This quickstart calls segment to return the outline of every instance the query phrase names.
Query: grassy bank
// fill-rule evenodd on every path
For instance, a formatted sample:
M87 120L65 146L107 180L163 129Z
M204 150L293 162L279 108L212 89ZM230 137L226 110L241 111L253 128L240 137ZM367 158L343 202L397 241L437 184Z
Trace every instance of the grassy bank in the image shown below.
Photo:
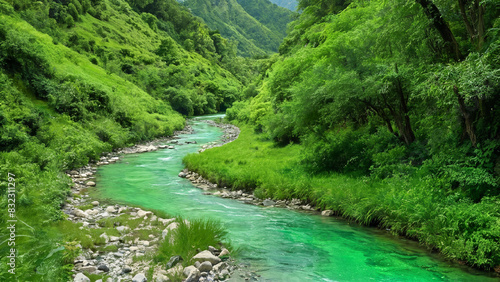
M321 210L332 209L335 213L362 223L390 229L392 233L404 235L417 240L430 248L437 249L450 259L463 261L472 266L484 269L491 269L500 265L500 197L486 197L476 204L454 193L445 192L438 188L439 180L431 175L426 176L424 171L418 172L412 177L394 177L381 180L375 180L369 177L358 177L335 173L311 176L302 167L300 163L302 146L293 144L283 147L276 147L272 142L264 140L262 136L254 133L252 127L241 125L241 133L238 139L222 147L210 149L200 154L192 154L185 157L184 161L188 168L219 184L231 186L235 189L255 190L255 194L262 198L269 197L277 199L299 198L309 202Z
M216 112L221 108L228 107L236 97L241 84L227 71L217 64L216 53L201 52L209 47L194 43L200 53L186 50L172 39L175 32L168 33L156 27L156 23L147 23L148 19L157 20L153 15L137 13L126 1L66 1L62 4L58 1L0 1L0 227L0 281L69 281L76 249L69 243L74 242L101 250L98 235L88 230L80 230L80 226L65 220L66 216L61 209L70 193L71 180L64 172L87 164L91 161L99 159L104 152L163 136L168 136L185 126L184 115ZM15 241L8 241L11 234L5 227L10 219L16 219ZM8 183L15 183L15 204L8 201ZM7 256L14 247L16 251L15 266L6 265L10 260ZM199 22L192 15L187 21ZM200 29L209 32L203 25ZM9 209L16 211L11 216ZM174 22L180 26L184 23Z

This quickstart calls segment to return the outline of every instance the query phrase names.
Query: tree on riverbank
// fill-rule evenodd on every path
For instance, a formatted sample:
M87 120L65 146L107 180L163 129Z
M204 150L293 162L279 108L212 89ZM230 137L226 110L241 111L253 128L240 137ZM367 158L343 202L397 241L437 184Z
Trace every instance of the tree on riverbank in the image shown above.
M367 177L374 181L402 179L413 181L423 177L434 183L417 186L430 191L428 196L469 203L466 209L474 209L487 202L498 201L500 192L500 64L500 6L494 1L446 1L434 0L378 1L302 1L298 4L302 12L299 18L291 24L288 35L280 47L280 54L271 58L256 84L256 94L246 101L236 103L228 112L228 119L250 124L256 132L282 146L297 144L302 148L300 167L312 175L321 176L337 173L359 177ZM474 265L486 268L494 267L500 263L492 251L479 251L488 246L478 242L495 233L499 223L488 222L480 230L485 234L474 237L456 235L469 247L459 256ZM408 235L425 241L425 237L439 230L433 229ZM475 227L468 226L452 232L475 232ZM500 216L496 211L490 221ZM409 223L403 223L402 234Z

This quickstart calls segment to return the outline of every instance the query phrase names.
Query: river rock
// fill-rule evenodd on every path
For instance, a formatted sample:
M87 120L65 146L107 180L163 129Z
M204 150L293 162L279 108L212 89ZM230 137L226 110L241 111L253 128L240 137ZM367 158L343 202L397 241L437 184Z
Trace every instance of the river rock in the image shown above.
M105 264L100 264L97 268L97 269L105 272L109 272L109 267Z
M204 261L203 264L202 262L198 268L199 271L202 272L209 272L213 268L211 263L209 262L211 261Z
M76 275L74 279L74 282L89 282L91 281L88 277L81 273L80 273L76 274Z
M184 281L187 282L197 282L199 279L201 275L200 271L199 270L195 268L195 269L191 271L188 275L186 280Z
M150 245L150 242L145 240L144 241L140 241L139 240L138 245L146 246L146 247Z
M221 251L216 248L212 246L209 246L208 249L212 254L217 255L220 253L220 252Z
M263 205L266 206L271 206L276 204L275 202L269 199L267 199L263 201Z
M171 223L175 221L175 218L166 219L160 218L158 218L158 221L162 223L164 226L168 226Z
M180 172L178 175L178 177L185 178L186 178L187 174L184 172Z
M221 262L213 266L213 271L216 272L220 272L228 267L227 263L225 262Z
M99 202L97 201L93 201L91 204L94 206L98 206L99 204Z
M219 274L219 279L223 280L224 279L228 276L229 276L229 271L226 269L222 270Z
M115 213L116 211L115 207L111 206L109 206L106 208L106 212L111 213Z
M96 183L92 181L89 181L85 184L88 186L93 186L91 187L96 186Z
M172 256L169 260L166 265L166 269L169 269L176 265L177 263L183 260L181 256Z
M190 273L194 270L196 270L196 267L192 265L185 267L183 271L184 276L188 277Z
M219 257L221 257L229 255L231 253L225 248L224 247L218 256Z
M85 218L89 217L87 216L89 215L85 212L79 209L75 209L74 211L73 209L73 214L78 217Z
M165 238L167 235L169 231L173 230L178 228L178 224L177 222L173 222L169 224L162 232L162 239L166 239Z
M129 273L133 270L128 266L125 266L122 270L123 273Z
M154 278L153 276L153 280L156 282L167 282L171 281L170 279L163 274L162 273L158 273Z
M124 233L131 228L127 227L129 226L120 226L116 227L116 230L121 233Z
M135 275L132 280L134 282L146 282L147 280L147 279L143 273L138 273L140 274Z
M323 216L327 216L328 217L333 215L333 210L325 210L321 212L322 217Z
M82 267L78 270L92 274L98 269L94 266L85 266L83 267Z
M112 242L118 242L120 239L120 237L114 236L109 236L109 241Z
M140 209L137 212L137 216L140 217L148 216L149 215L153 213L149 211L144 211Z
M201 262L208 261L213 265L217 264L222 261L221 260L219 257L213 255L210 251L206 250L199 253L192 258L192 260L199 261Z
M89 215L94 216L98 214L99 212L99 211L95 209L90 209L92 210L88 210L85 212Z

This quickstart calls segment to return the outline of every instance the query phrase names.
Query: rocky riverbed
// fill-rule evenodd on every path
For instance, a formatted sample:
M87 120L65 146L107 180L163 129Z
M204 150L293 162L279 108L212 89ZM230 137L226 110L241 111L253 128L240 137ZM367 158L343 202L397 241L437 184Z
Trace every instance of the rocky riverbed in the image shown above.
M234 271L239 270L238 273L246 280L256 280L257 274L241 271L245 266L236 264L234 260L229 257L229 251L224 248L218 249L212 246L191 258L172 257L167 264L154 264L150 258L157 250L159 245L163 243L169 232L173 232L178 226L178 220L174 218L161 218L153 212L125 205L102 203L90 197L87 193L90 189L95 189L96 183L95 176L98 166L111 164L119 161L124 154L149 152L161 149L173 149L177 146L182 146L176 139L175 135L192 133L192 128L188 126L182 131L175 132L174 137L160 139L126 148L120 149L101 157L99 161L78 169L66 172L73 181L71 193L62 209L67 215L67 219L82 225L78 228L83 231L93 230L95 234L101 234L96 238L88 238L95 241L92 248L78 243L74 247L81 250L80 255L75 259L73 270L74 274L73 281L91 281L89 275L100 275L106 278L106 282L124 281L143 282L152 274L152 281L171 281L170 277L184 277L184 281L223 281L229 278ZM235 127L226 127L230 130L224 136L221 144L227 143L231 138L235 138ZM182 260L193 261L193 265L183 267ZM188 141L186 143L196 143L196 141Z

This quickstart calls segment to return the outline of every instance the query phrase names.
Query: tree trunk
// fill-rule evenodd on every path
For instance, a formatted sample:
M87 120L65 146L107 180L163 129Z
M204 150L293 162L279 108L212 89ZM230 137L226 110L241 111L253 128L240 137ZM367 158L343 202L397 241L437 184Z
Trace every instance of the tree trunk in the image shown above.
M453 89L458 99L460 110L461 113L464 118L465 132L468 134L473 147L476 147L477 141L473 125L473 122L470 114L467 110L466 108L464 99L460 94L456 85L455 87L454 85Z
M460 12L470 39L471 43L476 46L476 50L480 50L485 40L485 35L484 18L485 8L484 4L480 4L479 0L475 0L472 6L469 10L470 18L466 11L468 0L458 0Z
M403 137L405 143L409 145L415 141L415 136L411 126L410 119L408 114L409 112L408 108L407 103L408 98L405 96L400 78L398 77L396 80L396 88L399 99L399 105L400 109L399 114L401 122L401 126L400 133ZM398 66L395 63L395 71L399 74Z
M442 39L446 42L448 51L449 53L455 61L462 61L463 57L460 51L458 43L455 38L451 30L446 22L442 16L439 10L435 4L430 0L416 0L417 3L421 5L423 9L426 16L431 20L433 25L441 35Z

